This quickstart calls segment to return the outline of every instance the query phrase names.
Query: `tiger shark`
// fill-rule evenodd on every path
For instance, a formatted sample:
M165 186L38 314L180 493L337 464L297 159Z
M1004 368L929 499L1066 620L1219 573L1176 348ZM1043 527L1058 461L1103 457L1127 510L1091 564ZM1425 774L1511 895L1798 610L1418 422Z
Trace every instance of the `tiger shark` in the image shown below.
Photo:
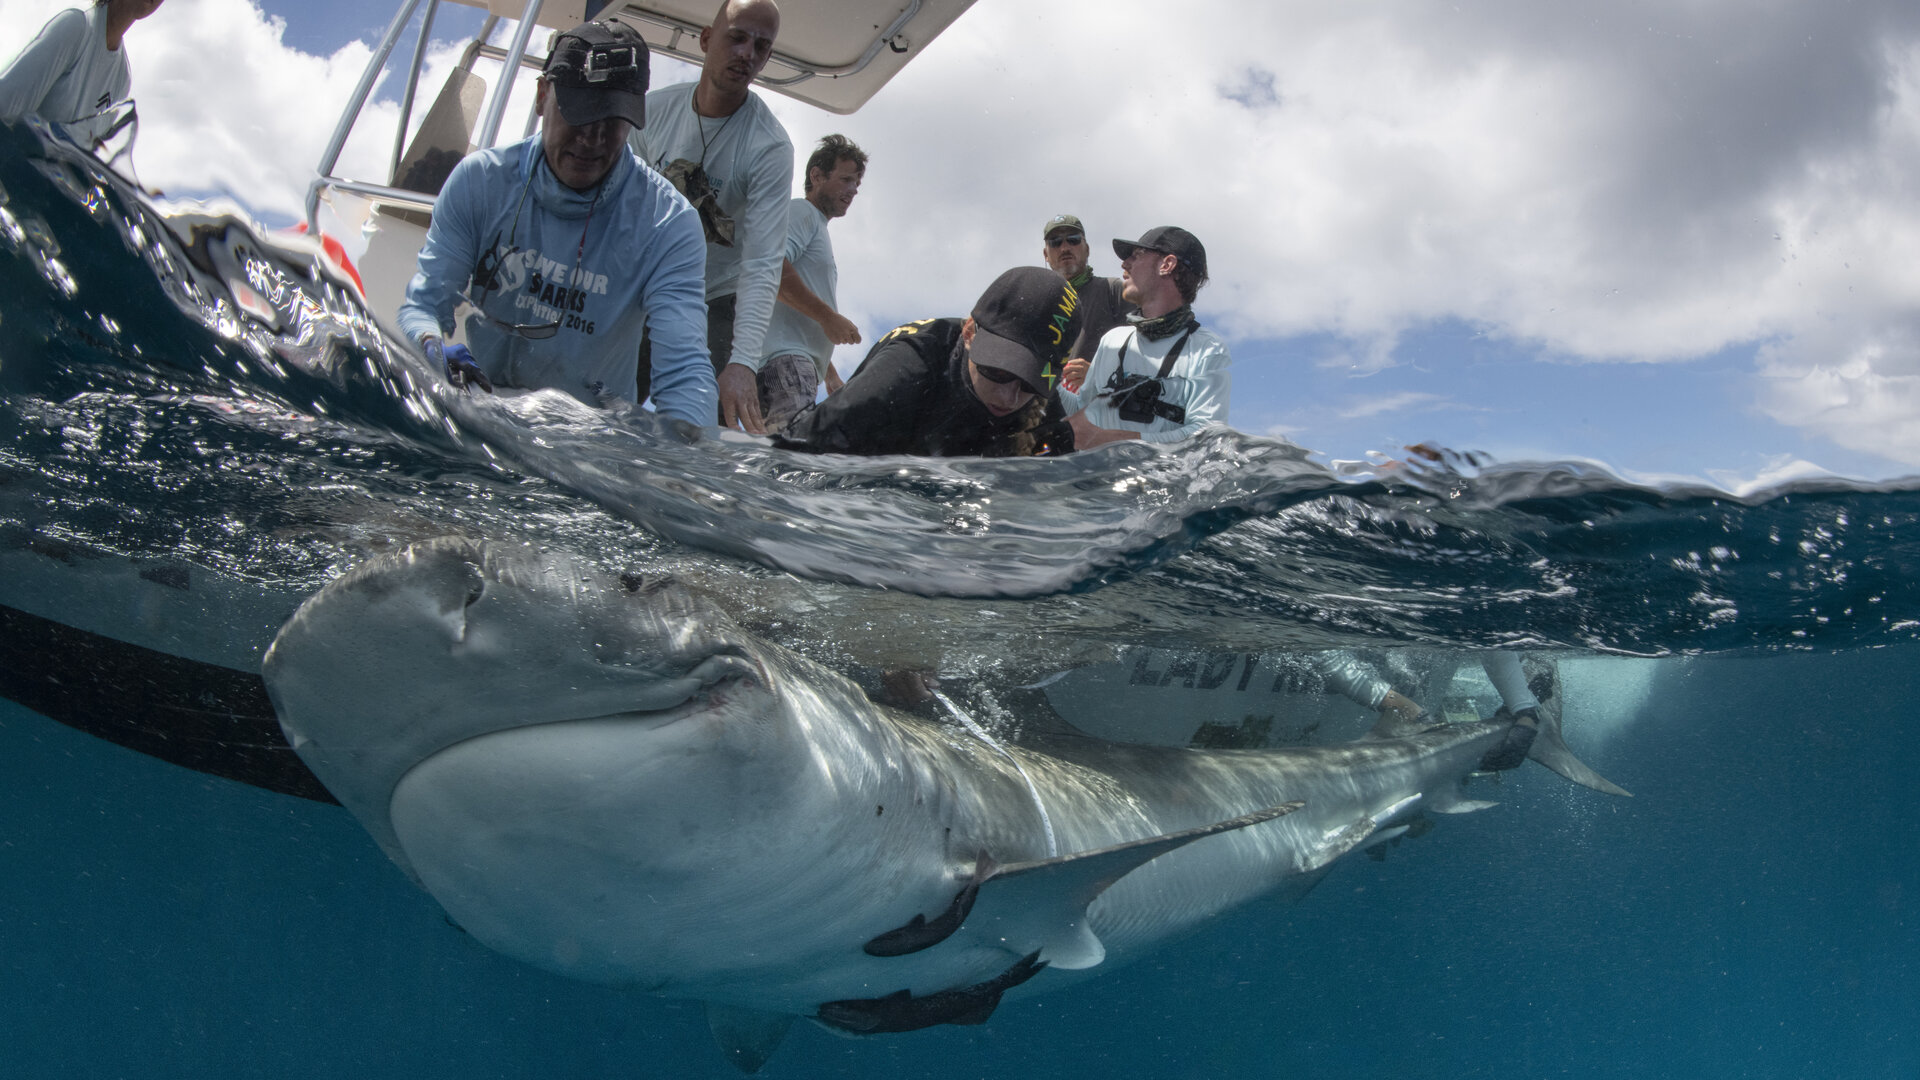
M741 629L711 600L670 582L608 577L561 553L445 538L366 563L320 590L282 628L264 661L264 680L290 744L389 857L477 940L506 955L564 976L705 1003L720 1046L743 1071L757 1071L797 1017L857 1035L984 1021L1006 994L1049 990L1133 959L1256 897L1304 893L1340 856L1402 831L1417 814L1483 809L1461 786L1509 725L1501 720L1453 724L1338 746L1214 751L1114 744L1065 730L1004 745L980 728L934 722L874 703L850 680Z

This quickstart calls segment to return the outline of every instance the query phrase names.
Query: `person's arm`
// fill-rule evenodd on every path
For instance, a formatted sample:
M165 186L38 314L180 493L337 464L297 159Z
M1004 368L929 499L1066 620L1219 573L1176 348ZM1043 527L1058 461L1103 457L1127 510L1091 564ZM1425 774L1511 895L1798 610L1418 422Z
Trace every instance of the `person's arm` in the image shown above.
M784 432L773 433L776 447L813 452L878 455L909 452L921 399L932 373L916 351L890 334L874 347L855 374L840 389L798 415Z
M718 409L718 391L708 351L706 332L705 276L706 252L704 232L697 212L683 205L655 234L651 268L642 291L652 355L651 396L657 411L703 427L712 425Z
M1310 662L1329 691L1340 694L1367 709L1384 711L1391 703L1390 698L1408 700L1398 694L1372 667L1350 651L1334 650L1311 655Z
M831 343L837 345L859 344L861 339L856 325L842 316L808 289L789 258L783 260L777 300L819 324Z
M453 310L478 261L478 231L473 197L477 159L471 157L453 169L436 200L431 224L418 258L416 272L406 288L405 298L396 315L396 322L409 341L419 346L428 336L444 337L454 330Z
M71 9L55 14L41 29L37 36L0 73L0 120L15 121L37 113L54 84L77 62L85 49L89 27L86 15L78 10ZM63 121L68 117L44 118Z
M1128 429L1113 429L1097 427L1088 420L1084 411L1074 413L1069 419L1069 423L1073 430L1075 446L1080 450L1088 449L1114 442L1141 439L1141 433Z
M456 167L436 200L433 220L396 320L407 339L420 348L433 370L458 389L477 386L492 393L491 381L466 347L444 341L454 328L453 312L478 260L478 228L474 216L474 172Z
M748 201L735 235L742 248L737 287L732 350L720 380L722 416L730 422L736 419L750 432L763 433L757 382L767 328L776 299L785 252L793 165L791 144L780 131L781 138L761 148L749 166ZM767 121L779 130L769 113Z

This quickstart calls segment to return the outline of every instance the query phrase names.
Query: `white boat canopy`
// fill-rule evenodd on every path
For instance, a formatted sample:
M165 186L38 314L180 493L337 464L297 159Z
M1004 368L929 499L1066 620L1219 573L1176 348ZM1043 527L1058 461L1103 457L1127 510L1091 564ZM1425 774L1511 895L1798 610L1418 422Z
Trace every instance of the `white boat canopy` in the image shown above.
M718 9L718 0L403 0L344 112L318 168L308 199L308 226L317 229L318 204L328 192L349 193L390 208L428 212L450 165L469 152L494 147L514 79L502 78L489 90L471 68L479 57L499 62L508 73L543 66L547 33L535 40L535 27L562 31L594 18L617 17L642 32L654 54L701 64L698 37ZM857 110L974 2L970 0L795 0L784 6L776 50L757 82L768 89L842 115ZM389 180L385 184L334 175L343 146L405 30L425 8L403 96ZM404 144L435 15L443 2L488 12L445 88L429 109L410 148ZM511 42L503 48L489 40L503 20L519 20Z

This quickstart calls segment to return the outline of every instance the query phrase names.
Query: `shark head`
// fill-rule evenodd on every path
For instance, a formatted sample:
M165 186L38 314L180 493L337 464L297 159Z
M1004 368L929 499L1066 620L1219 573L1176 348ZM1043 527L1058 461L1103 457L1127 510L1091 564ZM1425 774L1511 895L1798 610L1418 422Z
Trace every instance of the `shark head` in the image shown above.
M401 867L418 880L416 860L394 832L393 794L406 776L440 754L493 734L600 720L609 740L639 744L696 719L706 739L750 739L778 708L758 642L742 632L710 601L664 581L609 580L564 556L446 537L371 561L330 584L306 602L280 632L264 660L263 674L287 738L308 765Z

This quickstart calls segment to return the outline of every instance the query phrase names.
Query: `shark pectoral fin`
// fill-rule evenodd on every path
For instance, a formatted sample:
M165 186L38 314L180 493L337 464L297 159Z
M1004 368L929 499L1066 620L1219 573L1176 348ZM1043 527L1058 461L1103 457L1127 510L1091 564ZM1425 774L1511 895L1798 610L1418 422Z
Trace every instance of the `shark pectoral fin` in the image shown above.
M744 1074L756 1073L777 1048L787 1033L795 1017L791 1014L765 1012L710 1002L706 1006L709 1027L725 1057Z
M966 928L976 937L1021 953L1038 950L1049 965L1070 969L1090 968L1104 960L1105 948L1085 924L1087 909L1102 892L1128 873L1156 857L1199 839L1277 818L1301 808L1305 803L1292 802L1210 825L1081 853L1003 866L981 887Z
M1067 970L1082 970L1094 967L1104 961L1106 954L1105 946L1081 919L1069 930L1047 941L1040 951L1040 958L1051 966Z
M1361 846L1365 848L1373 848L1380 844L1397 839L1408 832L1408 826L1401 825L1391 827L1371 835Z
M1549 710L1543 708L1538 732L1527 756L1575 783L1609 795L1631 797L1631 793L1605 779L1578 759L1564 741L1558 709Z

